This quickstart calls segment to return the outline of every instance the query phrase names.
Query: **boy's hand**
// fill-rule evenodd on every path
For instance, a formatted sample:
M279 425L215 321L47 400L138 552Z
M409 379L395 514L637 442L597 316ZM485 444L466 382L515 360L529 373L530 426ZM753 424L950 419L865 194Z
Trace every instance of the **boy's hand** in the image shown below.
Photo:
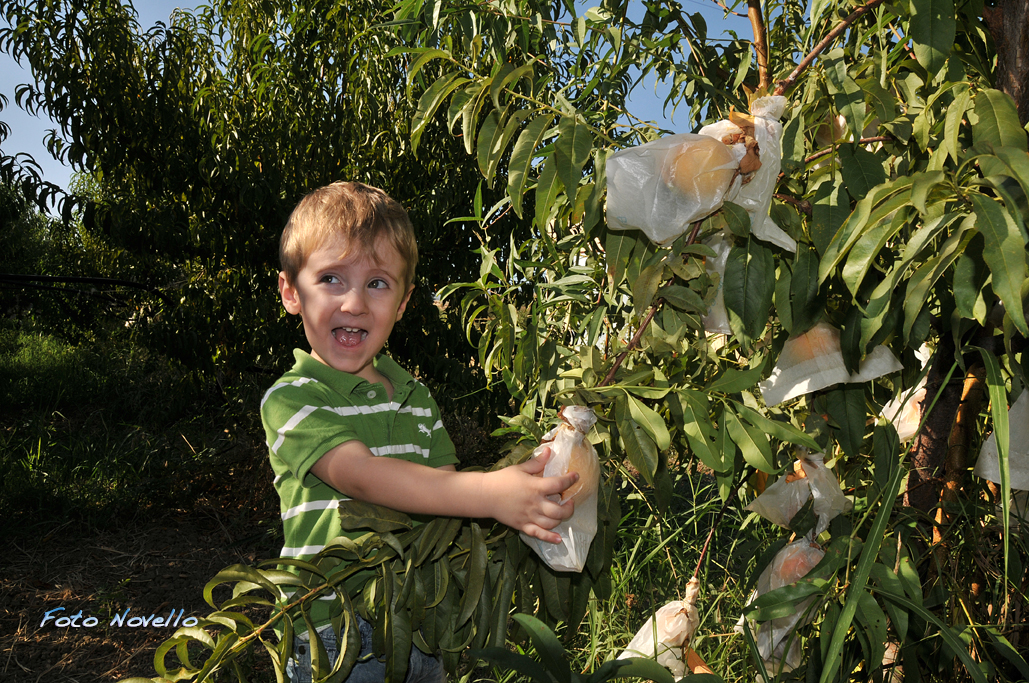
M528 535L550 543L561 543L560 535L550 531L562 521L572 516L575 505L570 499L563 504L551 500L550 496L557 496L576 482L580 476L575 472L557 476L545 477L539 476L552 455L548 446L539 456L531 458L524 463L485 474L482 485L482 496L492 507L491 517Z

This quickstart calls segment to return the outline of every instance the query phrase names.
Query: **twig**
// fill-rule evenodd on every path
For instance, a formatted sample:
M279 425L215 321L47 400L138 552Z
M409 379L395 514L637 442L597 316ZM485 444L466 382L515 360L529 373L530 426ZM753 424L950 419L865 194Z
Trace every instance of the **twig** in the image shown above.
M643 320L627 346L619 355L603 380L598 386L601 387L608 385L613 380L616 373L627 356L638 344L643 334L656 313L665 300L658 298L652 304L646 316Z
M734 11L727 7L722 0L714 0L716 4L720 6L724 11L725 9L726 14L730 14L739 17L746 18L748 15L738 12Z
M834 145L805 158L805 163L808 163L824 156L835 153L836 150L839 145ZM876 137L863 138L859 139L856 144L869 144L877 142L882 142L891 141L895 138L891 136L874 136Z
M791 204L795 206L804 213L808 215L812 215L812 207L810 202L806 200L799 200L793 197L775 193L773 197L783 202Z
M616 359L613 365L598 387L602 387L606 386L612 382L617 371L627 356L638 344L644 332L649 325L657 311L664 302L664 298L658 298L652 304L647 314L641 323L639 328L630 340L627 346L619 355ZM692 245L696 241L702 221L698 221L692 224L692 230L690 236L686 242L686 246Z
M754 45L757 56L759 75L759 89L767 91L771 84L771 80L768 69L768 48L766 38L766 31L761 7L760 0L748 0L748 15L754 35Z
M784 94L785 90L793 85L799 76L814 60L822 52L857 19L881 4L884 0L872 0L868 4L859 7L835 27L800 63L787 78L778 82L774 94L778 96Z

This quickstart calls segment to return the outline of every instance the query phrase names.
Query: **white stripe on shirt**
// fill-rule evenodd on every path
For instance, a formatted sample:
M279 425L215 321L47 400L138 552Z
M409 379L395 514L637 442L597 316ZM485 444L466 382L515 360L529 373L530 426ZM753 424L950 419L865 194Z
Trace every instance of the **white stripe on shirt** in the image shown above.
M286 386L292 386L299 387L310 382L318 383L314 378L302 377L292 382L282 382L273 386L266 391L261 401L260 405L261 409L269 397L274 391Z
M430 455L429 449L421 447L415 444L394 444L370 449L374 456L394 455L401 455L409 453L420 455L427 459Z
M278 449L282 444L285 439L285 433L293 429L304 419L314 411L317 407L308 405L301 409L288 420L284 426L277 430L279 437L271 447L272 452L276 454Z
M340 501L351 500L348 498L333 499L309 501L293 507L280 514L282 520L288 519L304 512L315 510L320 510L337 509Z

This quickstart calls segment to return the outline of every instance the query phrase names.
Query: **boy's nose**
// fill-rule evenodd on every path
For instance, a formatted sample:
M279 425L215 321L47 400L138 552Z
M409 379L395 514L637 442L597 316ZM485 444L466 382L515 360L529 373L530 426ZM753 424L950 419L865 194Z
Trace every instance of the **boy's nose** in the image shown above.
M340 307L342 312L357 314L365 312L368 309L362 291L355 289L350 289L343 295Z

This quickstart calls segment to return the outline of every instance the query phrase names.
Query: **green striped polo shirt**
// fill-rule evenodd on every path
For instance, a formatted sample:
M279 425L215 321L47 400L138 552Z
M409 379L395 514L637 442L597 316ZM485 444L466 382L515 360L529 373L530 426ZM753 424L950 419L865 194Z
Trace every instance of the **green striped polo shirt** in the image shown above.
M382 385L329 367L300 349L295 349L295 366L277 381L265 394L261 403L261 414L266 433L275 485L280 500L285 542L280 554L284 558L310 559L341 533L337 510L338 502L348 498L310 473L311 467L332 448L351 440L361 441L377 456L397 458L436 467L457 463L454 446L440 419L440 412L428 389L386 355L376 356L373 367L393 384L394 393L391 401ZM316 609L312 612L316 625L327 622L327 609L323 615Z

